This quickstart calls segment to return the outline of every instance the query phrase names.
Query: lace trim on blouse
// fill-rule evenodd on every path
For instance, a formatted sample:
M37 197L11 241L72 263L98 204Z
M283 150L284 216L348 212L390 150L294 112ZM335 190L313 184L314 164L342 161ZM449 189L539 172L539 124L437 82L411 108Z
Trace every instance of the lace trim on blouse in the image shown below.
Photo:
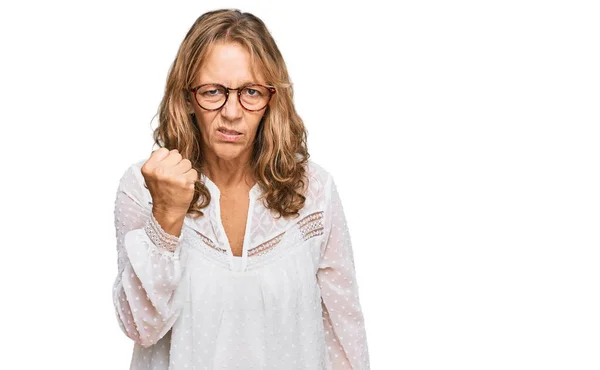
M298 223L304 241L316 236L323 234L323 220L322 222L323 215L323 211L319 211L311 214L305 217L301 220Z
M297 221L296 226L298 227L303 240L304 241L316 236L322 235L324 231L323 222L323 211L319 211L308 215ZM276 247L281 241L287 232L285 231L276 236L248 250L248 257L257 257L265 255ZM220 254L225 255L227 254L227 250L220 248L208 237L196 230L193 231L201 238L205 245Z
M323 234L323 224L322 220L323 216L323 212L319 211L306 216L297 222L296 225L298 227L304 241L316 236ZM285 231L275 237L253 248L248 251L248 256L254 256L256 257L261 256L267 253L280 243L285 233Z
M285 233L286 232L283 232L268 241L261 244L248 250L248 257L255 256L259 256L267 253L279 243L283 237Z
M196 230L194 230L199 237L200 235L200 237L205 244L207 246L215 250L216 251L224 254L228 251L219 247L209 238L203 234Z
M166 232L162 228L154 216L155 215L151 212L149 217L144 226L144 230L155 246L160 250L168 252L171 256L174 253L181 240L182 236L177 237ZM182 232L183 235L183 229Z

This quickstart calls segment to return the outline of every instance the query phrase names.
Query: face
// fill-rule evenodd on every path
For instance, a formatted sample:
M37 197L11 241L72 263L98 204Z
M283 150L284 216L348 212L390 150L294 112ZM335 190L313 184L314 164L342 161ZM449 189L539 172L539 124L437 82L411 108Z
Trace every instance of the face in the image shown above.
M221 109L214 111L208 111L200 107L190 92L188 99L188 113L194 113L200 128L204 150L208 156L214 154L222 160L244 159L248 161L252 153L253 145L259 124L267 108L254 113L244 109L239 102L238 90L234 90L229 93L227 101ZM232 88L237 88L249 83L266 84L261 75L254 75L250 68L250 53L237 43L219 43L214 45L200 69L199 73L193 83L192 87L208 83L215 83ZM232 141L224 136L220 131L222 127L242 133Z

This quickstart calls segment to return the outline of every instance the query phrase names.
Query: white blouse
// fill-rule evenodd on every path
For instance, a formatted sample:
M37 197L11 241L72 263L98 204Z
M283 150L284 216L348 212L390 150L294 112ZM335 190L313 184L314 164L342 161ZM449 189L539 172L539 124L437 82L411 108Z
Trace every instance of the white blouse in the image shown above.
M310 159L307 167L309 186L304 207L297 218L275 218L276 213L267 209L259 198L262 193L258 183L249 192L249 208L241 257L233 255L221 221L219 189L207 176L199 174L212 196L211 204L204 209L205 215L195 219L187 215L179 238L162 231L152 214L152 199L141 173L142 160L131 165L120 179L114 209L118 257L118 272L113 289L113 299L119 324L124 333L135 341L130 369L203 369L318 370L345 369L362 370L370 368L364 320L360 305L350 236L341 202L332 175ZM167 248L169 240L174 249Z

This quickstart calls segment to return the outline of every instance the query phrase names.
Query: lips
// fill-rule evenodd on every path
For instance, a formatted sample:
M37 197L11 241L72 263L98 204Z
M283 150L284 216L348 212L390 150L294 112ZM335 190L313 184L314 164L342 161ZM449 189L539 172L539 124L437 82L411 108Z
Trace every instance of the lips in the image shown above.
M228 135L237 135L241 134L240 132L233 130L228 129L221 127L222 128L218 128L218 132L219 131Z

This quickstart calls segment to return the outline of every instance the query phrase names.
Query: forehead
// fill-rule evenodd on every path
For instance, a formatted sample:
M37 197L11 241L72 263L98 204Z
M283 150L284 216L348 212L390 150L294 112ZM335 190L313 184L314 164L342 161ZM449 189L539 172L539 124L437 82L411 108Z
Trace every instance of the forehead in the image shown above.
M212 83L219 83L231 87L236 87L249 82L258 83L265 83L262 75L259 70L252 71L252 63L251 56L248 50L238 43L228 42L220 42L212 45L209 50L194 80L195 84Z

